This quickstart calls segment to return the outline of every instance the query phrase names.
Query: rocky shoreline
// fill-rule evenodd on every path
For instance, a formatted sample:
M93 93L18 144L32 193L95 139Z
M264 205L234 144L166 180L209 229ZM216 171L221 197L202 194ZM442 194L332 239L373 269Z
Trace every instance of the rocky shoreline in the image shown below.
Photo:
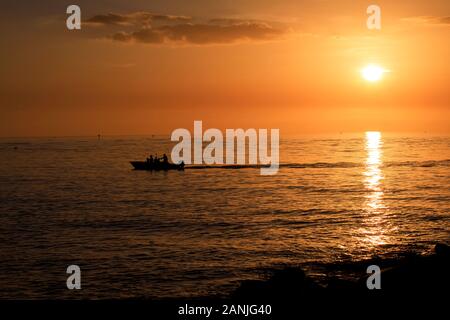
M318 281L304 272L301 268L293 267L288 267L279 270L275 270L267 280L250 280L242 281L238 288L230 295L230 299L235 300L276 301L289 301L301 298L354 296L358 297L396 295L401 294L405 296L428 296L441 293L447 290L450 284L450 247L445 244L436 244L433 251L427 254L411 253L403 257L394 259L378 258L358 262L337 264L325 266L325 277L324 281ZM380 266L380 275L381 289L375 289L369 290L367 284L368 277L372 275L367 273L367 268L371 265Z

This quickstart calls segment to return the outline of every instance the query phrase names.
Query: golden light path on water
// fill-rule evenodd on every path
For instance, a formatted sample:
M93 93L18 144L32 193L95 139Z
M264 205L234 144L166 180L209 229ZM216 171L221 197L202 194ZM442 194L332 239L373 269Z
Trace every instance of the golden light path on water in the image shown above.
M383 142L381 132L372 131L365 134L365 148L367 155L365 163L365 168L363 174L363 182L367 193L365 197L363 212L363 222L359 232L362 244L367 250L382 245L389 243L388 231L393 228L389 225L388 216L388 209L385 205L383 199L384 194L383 187L382 157L383 159L382 148Z

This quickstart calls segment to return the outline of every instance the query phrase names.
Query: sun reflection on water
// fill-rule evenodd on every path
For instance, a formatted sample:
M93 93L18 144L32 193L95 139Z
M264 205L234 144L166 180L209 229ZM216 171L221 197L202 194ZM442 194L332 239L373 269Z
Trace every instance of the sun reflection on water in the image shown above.
M382 163L381 156L382 158L381 145L382 145L381 136L380 132L366 132L366 145L367 157L365 166L365 170L364 174L365 178L364 182L367 189L374 192L380 192L382 196L381 188L382 172L380 167ZM379 194L371 194L378 198Z
M363 219L363 227L359 230L362 240L362 244L366 247L372 248L389 243L389 238L386 234L388 230L388 221L386 221L386 216L388 209L385 205L383 199L384 194L382 186L383 175L382 168L382 146L383 144L381 132L366 132L365 137L365 149L367 154L365 166L363 182L367 192L363 210L364 214Z

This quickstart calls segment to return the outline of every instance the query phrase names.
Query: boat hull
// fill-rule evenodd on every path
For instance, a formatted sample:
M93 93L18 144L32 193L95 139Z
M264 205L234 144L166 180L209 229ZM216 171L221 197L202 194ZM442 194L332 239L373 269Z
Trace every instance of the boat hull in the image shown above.
M136 170L157 171L179 170L184 170L184 164L160 163L156 165L155 164L151 165L148 162L144 161L131 161L130 163L133 167Z

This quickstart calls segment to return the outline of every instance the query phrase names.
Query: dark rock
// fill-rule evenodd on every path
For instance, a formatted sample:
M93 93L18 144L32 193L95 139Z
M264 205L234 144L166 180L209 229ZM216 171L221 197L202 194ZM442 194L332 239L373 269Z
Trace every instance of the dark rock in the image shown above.
M268 300L266 299L286 300L295 299L301 296L307 295L315 291L320 289L320 287L307 277L302 269L293 267L289 267L284 269L275 271L271 277L267 280L255 281L243 281L239 287L233 294L231 298L240 299L249 299Z
M438 243L435 247L435 253L426 255L411 254L395 259L380 259L341 264L334 264L325 270L333 270L326 274L326 281L320 285L307 275L302 269L294 267L288 267L284 269L275 271L269 279L258 281L243 281L238 289L232 294L231 298L244 299L252 298L260 300L294 301L299 298L304 301L305 299L323 296L338 298L350 297L354 298L375 297L438 297L450 287L450 246ZM366 283L369 276L366 272L367 265L376 264L381 268L381 290L369 290ZM341 275L339 277L333 276L333 273Z
M438 256L445 257L450 257L450 248L448 245L440 243L439 243L435 245L435 252Z

